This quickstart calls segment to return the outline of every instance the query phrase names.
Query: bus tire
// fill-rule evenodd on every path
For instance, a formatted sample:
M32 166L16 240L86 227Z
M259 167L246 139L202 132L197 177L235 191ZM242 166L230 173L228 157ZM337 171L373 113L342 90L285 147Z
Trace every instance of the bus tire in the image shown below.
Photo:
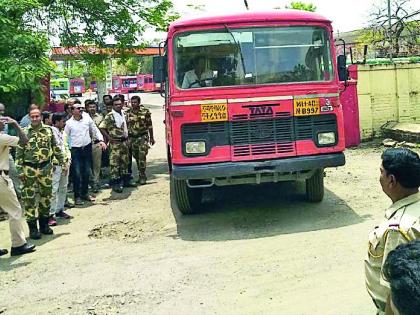
M182 214L187 215L197 212L201 204L202 196L203 191L202 188L191 188L187 186L187 180L180 180L174 179L171 175L171 194L176 205L179 210Z
M310 178L306 179L306 197L308 201L313 202L320 202L323 200L324 194L324 170L322 169L317 169L313 175Z

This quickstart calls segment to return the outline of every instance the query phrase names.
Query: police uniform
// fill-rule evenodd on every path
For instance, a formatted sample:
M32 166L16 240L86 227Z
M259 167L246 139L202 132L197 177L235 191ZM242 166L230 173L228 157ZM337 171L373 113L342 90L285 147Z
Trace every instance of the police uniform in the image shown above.
M29 141L26 145L18 145L16 153L16 161L18 173L24 175L22 182L22 199L25 209L26 221L33 222L37 220L36 212L38 209L38 216L40 220L48 220L50 210L52 194L52 160L57 158L57 164L61 166L64 164L64 157L62 151L57 145L51 127L41 124L35 127L31 125L25 128ZM39 192L39 202L37 210L35 194Z
M132 152L137 164L139 172L139 181L146 180L146 157L148 153L149 147L149 131L153 128L152 125L151 112L145 107L140 104L140 109L136 112L131 109L127 112L127 117L129 136L131 144Z
M8 213L11 237L12 247L19 247L27 243L26 242L23 226L21 222L22 210L16 195L12 181L9 175L9 147L14 147L18 145L19 138L0 133L0 207L7 213Z
M127 141L127 137L124 132L124 126L117 127L114 116L113 112L109 112L105 117L101 123L99 128L107 130L107 132L110 138L109 140L110 156L110 176L112 184L116 184L121 182L121 180L125 181L125 182L129 180L128 175L128 163L129 149ZM124 114L122 111L121 113L123 116Z
M396 202L384 213L387 220L373 230L369 235L368 252L365 261L365 268L366 284L368 292L372 298L378 309L378 314L382 314L385 309L386 302L389 294L389 284L383 277L382 272L382 268L388 254L400 244L408 242L420 238L420 191Z

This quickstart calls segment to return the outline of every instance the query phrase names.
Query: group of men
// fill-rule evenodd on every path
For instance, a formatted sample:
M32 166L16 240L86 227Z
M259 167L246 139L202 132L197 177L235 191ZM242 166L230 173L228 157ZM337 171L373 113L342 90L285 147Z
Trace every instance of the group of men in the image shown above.
M135 187L146 183L146 158L149 147L155 143L150 111L142 105L140 97L133 96L130 103L125 106L124 95L113 96L105 95L103 99L105 107L104 114L99 114L95 101L87 100L83 106L79 99L68 99L65 108L65 112L51 113L42 112L38 105L31 105L27 114L21 121L20 126L15 120L0 114L0 176L5 180L0 182L0 207L9 214L12 243L11 255L18 255L32 252L36 246L27 244L20 220L23 207L29 230L29 238L40 239L43 234L48 235L53 234L52 226L57 224L56 218L68 219L72 217L63 211L66 205L73 206L67 202L67 192L69 177L72 181L75 205L83 205L85 201L94 202L95 197L89 193L89 183L94 193L100 190L100 175L103 161L108 155L110 174L109 183L115 193L123 193L123 187ZM137 184L132 182L132 156L136 161L139 172ZM14 184L9 176L9 171L15 168L18 175ZM9 127L15 128L18 137L8 135ZM16 150L14 160L10 152L12 146ZM0 250L0 256L8 251ZM21 203L17 200L20 195ZM4 105L0 103L0 110Z

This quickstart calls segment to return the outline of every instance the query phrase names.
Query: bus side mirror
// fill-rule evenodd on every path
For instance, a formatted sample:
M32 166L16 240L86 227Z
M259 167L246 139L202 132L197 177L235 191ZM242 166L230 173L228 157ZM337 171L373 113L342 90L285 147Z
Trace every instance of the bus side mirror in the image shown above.
M166 56L154 56L153 59L153 77L155 82L158 83L162 83L164 82L167 75L167 61Z
M337 65L339 80L342 81L347 81L348 73L347 74L346 60L346 56L344 55L340 55L338 56L337 57Z

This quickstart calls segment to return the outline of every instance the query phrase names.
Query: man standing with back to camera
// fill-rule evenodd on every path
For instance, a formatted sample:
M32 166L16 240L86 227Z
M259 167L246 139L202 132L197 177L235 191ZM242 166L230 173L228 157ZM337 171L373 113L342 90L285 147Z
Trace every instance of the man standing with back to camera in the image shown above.
M383 266L389 252L396 248L399 244L408 242L420 238L420 195L419 191L420 181L420 159L418 154L408 149L401 148L393 149L387 149L382 155L382 163L380 167L380 183L385 194L391 199L393 203L385 212L385 221L374 229L369 235L368 253L365 262L365 268L366 284L368 292L377 308L377 314L383 314L388 301L389 304L389 284L383 276Z

